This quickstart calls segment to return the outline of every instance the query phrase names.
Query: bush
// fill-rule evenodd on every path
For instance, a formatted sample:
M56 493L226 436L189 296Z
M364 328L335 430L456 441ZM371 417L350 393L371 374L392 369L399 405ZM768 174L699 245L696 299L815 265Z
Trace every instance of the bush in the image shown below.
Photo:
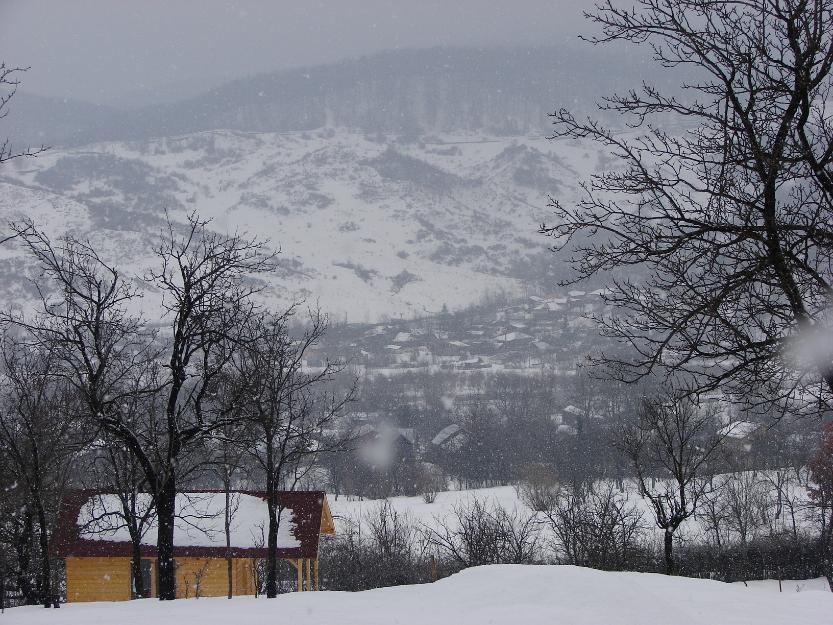
M490 564L529 564L541 562L541 538L536 515L514 511L510 512L496 504L489 505L475 499L472 503L454 507L451 522L441 522L437 519L438 529L427 528L425 534L427 541L441 554L442 558L450 560L462 568Z
M444 475L440 469L434 465L427 463L423 463L418 474L418 482L417 486L422 496L423 501L427 504L431 504L435 502L439 492L445 490L447 486L446 479Z
M388 502L384 502L375 510L358 519L349 520L335 537L322 543L321 585L323 589L355 591L396 585L426 583L455 572L459 568L437 559L428 552L422 531L407 516L396 511Z
M550 465L536 463L522 466L518 473L519 480L514 487L519 499L532 510L539 512L544 512L551 509L560 491L560 487L554 470Z
M628 501L628 496L617 492L613 483L598 488L592 487L565 489L556 496L552 506L545 513L554 535L554 548L560 563L591 567L604 570L643 570L652 559L645 544L643 517L636 507Z
M679 573L686 576L713 579L729 582L762 579L807 579L825 576L824 557L817 540L804 537L799 538L774 536L754 539L745 545L738 544L721 550L713 546L699 545L684 547L679 550Z

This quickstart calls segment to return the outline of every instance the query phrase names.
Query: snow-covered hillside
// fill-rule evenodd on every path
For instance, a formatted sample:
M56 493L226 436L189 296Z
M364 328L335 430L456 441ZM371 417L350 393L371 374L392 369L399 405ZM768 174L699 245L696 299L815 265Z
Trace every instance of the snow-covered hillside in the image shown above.
M714 581L649 574L603 572L579 567L502 565L472 568L432 584L394 587L354 593L332 592L290 593L273 600L248 598L184 600L162 603L152 599L119 603L66 604L59 610L30 607L11 609L6 615L17 625L80 625L90 623L129 625L198 623L202 625L251 625L281 621L298 625L333 623L348 625L444 625L448 624L465 625L535 623L563 623L573 625L697 625L706 624L735 625L819 625L829 623L833 607L833 592L780 593Z
M526 282L552 281L552 255L547 252L548 240L536 234L537 226L548 217L547 193L567 199L575 196L577 182L606 162L597 148L548 141L542 137L492 137L477 135L451 135L404 139L325 127L318 131L262 134L219 131L130 143L107 143L47 152L41 159L10 162L0 176L0 219L27 213L58 235L62 224L79 235L88 236L122 267L140 276L168 209L177 221L193 210L213 219L213 227L222 231L240 230L268 238L281 252L281 270L268 278L267 297L281 303L297 296L321 302L323 309L354 321L373 320L385 315L406 316L468 305L491 291L520 292ZM3 288L9 290L21 267L17 255L3 250Z
M444 491L437 493L434 503L426 503L421 496L411 497L392 497L386 500L361 499L354 497L327 495L338 533L350 523L376 517L383 502L388 502L393 510L419 527L435 528L441 525L455 526L455 509L465 508L477 501L489 508L496 506L523 516L537 515L548 544L554 539L547 526L545 515L534 511L523 502L516 486L500 486L487 488ZM661 549L663 534L653 521L653 509L647 500L639 496L636 483L624 481L624 492L620 493L642 515L645 534L653 540L655 549ZM692 544L705 543L711 538L704 524L706 519L701 516L687 519L676 532L677 541ZM806 489L797 485L786 491L798 507L795 520L800 530L813 527L809 511L802 508L808 498ZM783 524L782 530L789 530L792 520L785 513L779 522ZM542 553L542 560L552 556L552 552ZM604 488L607 484L599 483L596 488Z

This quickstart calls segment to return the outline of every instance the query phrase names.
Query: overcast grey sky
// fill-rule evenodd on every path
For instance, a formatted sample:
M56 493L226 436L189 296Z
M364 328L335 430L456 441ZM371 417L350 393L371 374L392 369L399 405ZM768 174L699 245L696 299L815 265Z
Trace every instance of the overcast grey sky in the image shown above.
M233 78L276 69L329 62L387 49L457 45L469 46L558 44L575 41L577 32L588 27L581 18L581 9L593 6L589 0L392 0L289 1L281 0L0 0L0 58L9 63L33 67L25 78L25 90L44 94L77 98L100 103L122 103L190 95Z

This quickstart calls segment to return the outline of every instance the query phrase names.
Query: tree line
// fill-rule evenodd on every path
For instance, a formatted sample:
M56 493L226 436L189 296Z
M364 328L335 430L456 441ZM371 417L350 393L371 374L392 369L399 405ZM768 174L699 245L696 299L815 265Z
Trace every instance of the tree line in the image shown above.
M299 303L277 313L256 302L261 287L255 276L274 268L274 256L263 241L215 233L194 213L181 225L168 220L155 251L155 265L142 277L148 289L158 294L158 316L148 319L141 311L143 298L135 280L104 260L90 243L67 236L55 242L29 221L11 225L39 269L38 289L40 304L33 314L3 312L3 378L0 409L0 461L4 517L1 540L5 578L11 576L26 602L55 603L59 592L51 545L60 497L67 488L94 488L117 494L121 508L108 523L128 528L133 546L134 594L145 596L138 554L142 538L151 522L157 525L158 598L176 598L173 552L177 494L193 483L221 484L226 492L226 531L228 541L231 490L243 483L265 494L269 523L265 529L268 552L266 595L274 597L280 489L295 488L323 456L341 443L337 437L325 436L354 394L352 385L335 392L329 385L344 369L339 362L308 370L303 357L327 330L327 317L314 309L303 314Z
M363 515L343 520L341 530L324 551L326 589L361 590L380 586L428 582L470 566L489 564L570 564L601 569L658 572L732 581L756 579L803 579L830 575L833 558L830 548L833 501L831 494L833 431L828 427L823 438L808 457L783 457L769 468L752 468L727 448L727 440L710 426L714 415L685 400L666 400L646 401L635 420L620 429L614 443L628 458L627 479L589 477L581 481L560 478L554 471L541 468L513 482L521 506L503 505L486 493L461 499L449 509L438 507L434 518L417 520L387 500L373 506ZM689 528L683 539L680 529Z

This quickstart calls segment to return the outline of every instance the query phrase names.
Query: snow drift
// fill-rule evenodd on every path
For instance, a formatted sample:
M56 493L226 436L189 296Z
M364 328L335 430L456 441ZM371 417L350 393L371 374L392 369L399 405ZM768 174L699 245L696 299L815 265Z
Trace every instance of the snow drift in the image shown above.
M604 572L572 566L539 566L499 565L473 568L433 584L395 587L355 593L331 592L286 594L274 600L248 598L184 600L166 603L150 600L116 603L67 604L57 611L36 607L15 608L5 616L17 625L80 625L90 623L128 625L198 623L202 625L251 625L280 621L299 625L325 623L373 625L449 625L513 624L527 622L579 625L684 625L693 624L748 625L828 624L833 613L833 593L812 591L779 593L720 582L649 574Z

